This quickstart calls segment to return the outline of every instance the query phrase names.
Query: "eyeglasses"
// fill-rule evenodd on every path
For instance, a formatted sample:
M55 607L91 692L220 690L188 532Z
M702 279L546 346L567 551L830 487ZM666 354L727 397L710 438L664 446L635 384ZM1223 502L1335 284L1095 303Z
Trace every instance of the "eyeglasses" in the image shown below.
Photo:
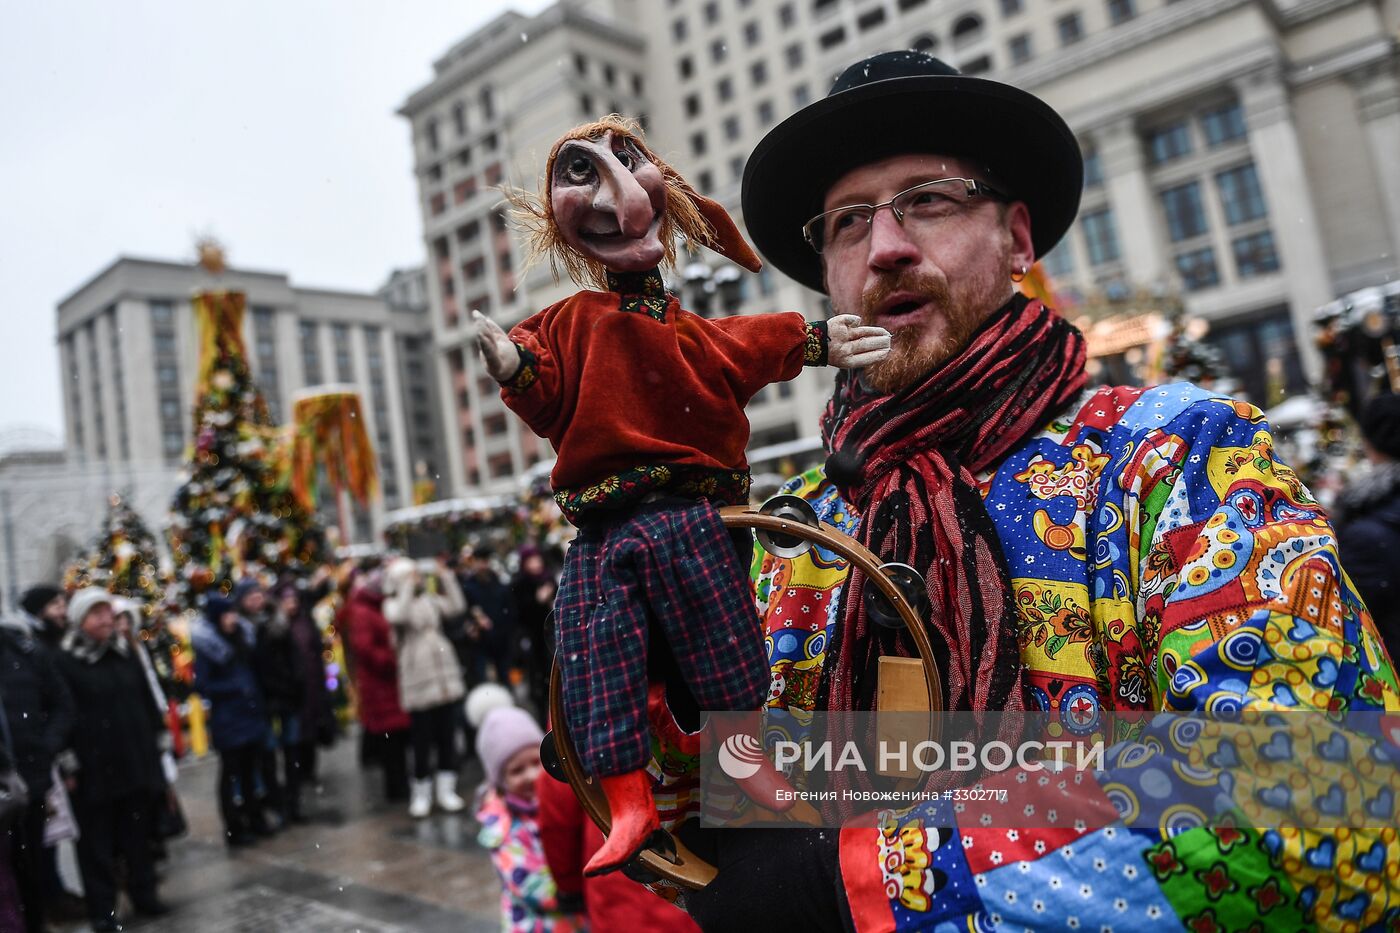
M901 191L888 201L878 204L855 204L842 206L815 216L802 227L804 238L817 253L848 248L861 243L868 235L875 214L884 207L890 207L895 219L903 226L909 220L923 226L935 225L962 212L971 198L980 197L1001 201L1011 200L1006 195L978 180L959 177L951 177L927 181Z

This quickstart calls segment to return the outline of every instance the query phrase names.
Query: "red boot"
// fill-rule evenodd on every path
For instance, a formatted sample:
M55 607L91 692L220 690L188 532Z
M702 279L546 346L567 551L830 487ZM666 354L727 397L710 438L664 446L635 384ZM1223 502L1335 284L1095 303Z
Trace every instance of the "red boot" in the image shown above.
M609 804L611 827L604 844L593 856L585 867L584 874L590 877L617 870L630 861L647 845L652 834L661 829L652 792L651 778L645 770L640 769L619 775L601 777L601 787Z
M743 727L729 735L720 735L718 731L713 733L713 739L718 743L729 743L736 757L758 765L755 773L742 779L729 775L745 796L758 805L776 813L786 812L794 806L793 787L764 751L759 727L760 714L756 711L750 716L745 716ZM779 796L780 790L785 796Z

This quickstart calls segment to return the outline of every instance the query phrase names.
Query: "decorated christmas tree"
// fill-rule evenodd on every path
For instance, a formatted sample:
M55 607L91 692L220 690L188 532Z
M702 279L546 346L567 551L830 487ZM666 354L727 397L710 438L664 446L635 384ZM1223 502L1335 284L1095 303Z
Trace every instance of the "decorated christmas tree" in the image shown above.
M173 498L168 538L177 573L178 596L183 605L192 605L194 594L210 588L227 591L241 575L261 568L279 573L304 574L328 558L324 534L313 515L298 503L290 490L290 447L272 422L265 403L251 377L242 338L245 296L240 292L208 291L197 294L193 302L200 329L200 362L193 414L193 443L184 479Z
M1230 371L1223 354L1218 348L1204 341L1204 322L1199 319L1189 318L1178 307L1170 320L1170 330L1163 349L1160 369L1165 381L1184 381L1193 383L1207 389L1225 391L1227 387L1221 383L1232 383Z
M69 589L97 586L119 595L141 601L150 612L163 597L156 538L122 495L114 494L109 499L108 510L102 527L87 552L69 565L65 575L65 584Z

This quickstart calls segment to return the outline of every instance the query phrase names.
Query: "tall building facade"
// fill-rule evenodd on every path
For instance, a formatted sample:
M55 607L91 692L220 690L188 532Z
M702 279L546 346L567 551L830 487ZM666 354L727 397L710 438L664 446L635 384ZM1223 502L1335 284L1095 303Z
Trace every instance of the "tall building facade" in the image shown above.
M1271 387L1297 392L1319 373L1309 322L1314 309L1344 293L1400 278L1400 7L1391 0L658 0L640 3L561 2L533 19L509 13L461 43L436 64L434 79L402 108L412 124L430 263L429 294L438 352L447 356L449 448L459 489L476 489L508 481L507 472L547 455L500 409L461 329L462 316L481 294L505 327L568 291L527 278L498 306L499 280L471 275L473 231L490 229L496 258L517 247L491 212L500 200L484 174L470 188L486 221L459 202L455 147L472 145L475 122L458 134L458 114L479 110L483 87L494 88L494 125L528 124L530 132L488 132L500 180L534 186L549 142L578 119L614 110L646 116L649 141L681 172L738 216L739 187L748 153L771 126L824 93L846 65L876 51L910 47L931 52L965 71L1022 86L1056 107L1079 137L1086 161L1084 199L1074 228L1044 262L1067 297L1152 290L1180 293L1188 313L1205 319L1247 394L1263 405ZM797 309L812 317L830 312L822 298L775 273L744 274L716 257L700 255L670 282L689 304L718 314ZM772 387L749 408L756 446L813 434L830 374L808 373L791 385Z
M248 297L243 332L251 370L276 422L289 422L295 394L308 387L333 383L354 385L362 395L370 435L379 459L382 500L358 518L351 532L355 541L370 541L382 510L411 504L415 463L435 472L441 462L436 427L441 421L431 369L430 343L419 269L397 272L379 295L292 286L286 274L230 269L216 280L195 265L121 257L58 304L58 332L69 462L87 471L100 470L111 491L131 488L140 501L168 501L191 439L193 392L198 362L197 329L189 298L197 289L216 287L242 290ZM163 513L145 516L156 527L164 523Z

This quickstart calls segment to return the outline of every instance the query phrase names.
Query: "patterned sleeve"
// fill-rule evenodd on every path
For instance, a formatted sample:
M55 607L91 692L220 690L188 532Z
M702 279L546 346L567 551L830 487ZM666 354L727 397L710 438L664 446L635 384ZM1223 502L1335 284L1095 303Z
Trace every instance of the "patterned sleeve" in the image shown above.
M1376 817L1377 829L1307 829L1276 823L1256 829L1249 817L1286 788L1278 779L1237 769L1227 784L1228 763L1205 772L1185 766L1199 745L1180 727L1194 720L1164 716L1160 737L1116 745L1103 769L1052 776L1007 773L1013 796L1030 782L1048 780L1037 801L1061 795L1060 814L1075 806L1099 809L1102 819L1017 829L979 825L942 801L888 813L879 828L847 828L841 832L841 874L856 931L1023 929L1135 930L1393 929L1400 924L1400 894L1392 867L1400 862L1392 788L1358 798L1354 779L1345 791ZM1134 444L1133 455L1157 481L1135 486L1138 530L1129 567L1156 709L1222 716L1241 709L1358 712L1400 711L1400 688L1373 622L1342 568L1331 523L1297 476L1276 457L1271 433L1260 412L1245 403L1196 399ZM1277 729L1297 735L1302 723L1294 717ZM1296 766L1287 783L1307 776Z
M1335 534L1324 512L1294 472L1276 458L1272 434L1260 411L1247 403L1214 401L1189 408L1174 424L1199 425L1195 439L1178 459L1180 473L1163 502L1140 572L1139 602L1160 632L1153 668L1163 709L1214 714L1263 705L1279 708L1330 711L1400 709L1400 688L1373 621L1340 565Z

